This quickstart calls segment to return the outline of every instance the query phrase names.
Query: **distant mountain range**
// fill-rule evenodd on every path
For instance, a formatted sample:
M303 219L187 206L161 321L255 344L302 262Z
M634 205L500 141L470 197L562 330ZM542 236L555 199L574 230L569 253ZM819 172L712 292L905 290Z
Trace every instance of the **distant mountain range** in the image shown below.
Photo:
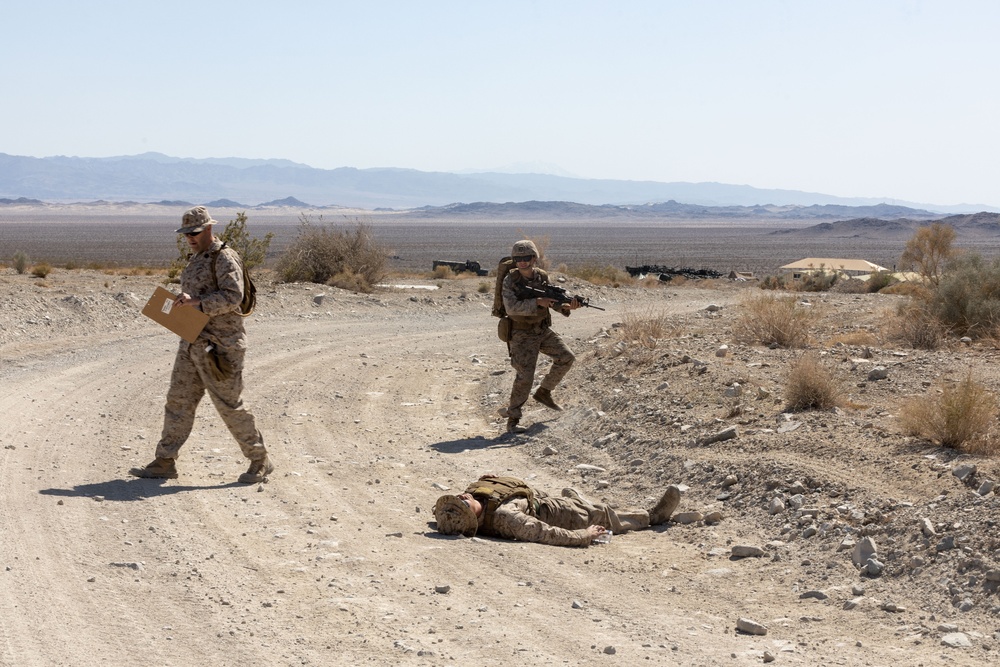
M790 190L760 189L745 185L589 179L540 174L481 173L461 174L390 168L360 169L346 167L330 170L318 169L286 160L227 158L196 159L172 157L157 153L105 158L11 156L0 152L0 198L15 200L23 198L60 202L104 200L108 201L230 203L294 201L316 207L330 206L369 209L417 209L428 207L486 206L507 203L568 203L595 206L618 206L636 215L667 212L654 207L692 207L690 214L698 213L697 207L713 209L699 214L715 215L729 207L766 207L772 215L776 209L814 206L839 208L879 207L919 209L921 213L968 213L996 209L983 205L943 206L910 202L888 202L866 198L848 198Z

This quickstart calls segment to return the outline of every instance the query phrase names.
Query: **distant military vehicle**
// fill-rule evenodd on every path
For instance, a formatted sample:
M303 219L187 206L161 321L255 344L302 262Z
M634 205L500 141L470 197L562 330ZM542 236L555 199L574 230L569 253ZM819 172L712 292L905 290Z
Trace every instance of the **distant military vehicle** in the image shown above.
M480 262L469 260L463 262L439 260L434 260L432 269L435 270L440 266L444 266L449 268L455 273L469 272L479 276L488 276L489 270L481 268Z

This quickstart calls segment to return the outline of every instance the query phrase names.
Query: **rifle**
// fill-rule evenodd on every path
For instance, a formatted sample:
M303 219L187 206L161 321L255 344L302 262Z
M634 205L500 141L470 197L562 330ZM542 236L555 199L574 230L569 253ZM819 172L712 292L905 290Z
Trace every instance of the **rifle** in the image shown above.
M547 284L543 287L533 287L529 285L519 284L515 286L515 294L519 299L536 298L545 298L552 299L560 304L567 304L576 299L582 306L596 309L604 311L605 309L597 306L591 305L585 297L567 295L566 289Z

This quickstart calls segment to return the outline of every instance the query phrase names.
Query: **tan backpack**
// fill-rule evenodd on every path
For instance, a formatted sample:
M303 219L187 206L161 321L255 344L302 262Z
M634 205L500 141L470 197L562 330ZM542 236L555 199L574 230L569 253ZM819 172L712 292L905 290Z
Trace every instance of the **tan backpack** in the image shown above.
M503 302L502 289L504 280L510 271L516 267L512 257L508 256L500 260L498 265L495 286L494 302L492 310L492 315L499 318L498 327L498 338L504 342L510 342L512 334L512 320L507 316Z

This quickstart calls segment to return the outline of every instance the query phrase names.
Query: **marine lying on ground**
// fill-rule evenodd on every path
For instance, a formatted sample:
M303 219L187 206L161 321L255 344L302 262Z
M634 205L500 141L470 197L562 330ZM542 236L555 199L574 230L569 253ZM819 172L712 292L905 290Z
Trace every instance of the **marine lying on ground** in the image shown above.
M473 273L479 276L485 276L489 274L488 269L482 269L479 262L468 260L464 262L440 260L433 260L432 270L436 270L440 266L449 267L454 273L468 272Z

